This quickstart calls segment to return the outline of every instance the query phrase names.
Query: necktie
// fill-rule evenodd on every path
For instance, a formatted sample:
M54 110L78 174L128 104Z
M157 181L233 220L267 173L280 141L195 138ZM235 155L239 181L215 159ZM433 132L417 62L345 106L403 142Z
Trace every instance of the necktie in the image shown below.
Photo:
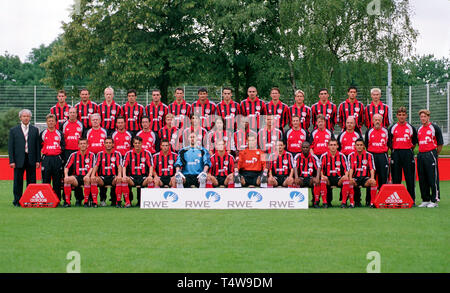
M25 152L28 153L28 142L27 144L28 136L28 125L25 125L24 133L25 141Z

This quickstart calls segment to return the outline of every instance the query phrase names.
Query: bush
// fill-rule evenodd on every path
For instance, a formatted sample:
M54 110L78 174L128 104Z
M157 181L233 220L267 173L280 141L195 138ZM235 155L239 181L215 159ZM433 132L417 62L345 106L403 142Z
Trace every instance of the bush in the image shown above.
M18 114L20 110L15 108L11 108L6 111L1 112L0 115L0 148L3 148L7 147L10 129L18 124L19 122Z

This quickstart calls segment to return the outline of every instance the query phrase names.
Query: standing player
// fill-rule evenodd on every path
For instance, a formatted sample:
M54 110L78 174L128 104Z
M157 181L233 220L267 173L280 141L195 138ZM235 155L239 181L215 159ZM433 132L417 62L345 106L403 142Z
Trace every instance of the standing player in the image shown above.
M220 140L223 140L225 144L225 149L229 152L235 149L233 141L233 133L232 129L224 129L225 125L224 120L221 116L216 116L214 122L214 127L207 135L206 147L210 152L212 156L215 150L215 143Z
M129 197L130 203L128 203L124 206L127 208L131 207L131 203L134 197L130 194L130 189L134 186L138 186L142 187L149 186L153 185L153 180L152 176L153 172L153 167L152 156L150 152L143 149L142 146L142 137L137 136L132 139L133 149L127 152L124 158L122 172L123 170L122 179L122 192L125 198ZM138 201L136 206L140 206L140 198L138 193Z
M309 129L311 121L311 108L304 103L305 95L303 91L298 89L295 93L295 103L294 105L290 107L290 116L292 117L296 116L300 117L300 127L305 130L308 134L309 136ZM292 121L291 119L291 123L292 125Z
M407 111L405 107L400 107L397 111L397 118L398 122L392 125L389 129L389 134L388 145L391 150L391 168L392 180L394 184L401 184L402 180L402 171L403 171L406 183L407 189L413 201L415 202L415 165L414 150L417 143L417 132L416 128L407 122Z
M62 127L62 131L64 138L65 149L63 155L63 159L66 163L70 155L78 150L78 141L82 136L83 130L83 126L81 122L77 118L77 108L73 107L69 109L69 120L64 123Z
M237 126L238 124L237 131L234 133L233 138L236 154L236 159L238 159L239 152L247 148L248 148L248 139L249 135L253 135L253 136L257 137L257 133L249 128L249 118L241 115L238 121Z
M319 208L320 195L322 195L323 205L324 209L328 207L326 195L321 192L320 183L320 177L321 169L320 162L316 155L313 155L310 151L310 142L303 142L302 147L302 152L297 155L294 159L295 163L295 184L301 187L308 187L312 189L313 195L313 205L315 208Z
M57 122L55 114L48 114L46 117L47 129L40 133L40 141L42 156L42 165L41 169L42 175L42 183L50 184L53 179L53 189L59 200L61 201L61 172L63 168L63 163L62 154L64 150L64 139L62 133L56 128Z
M90 118L91 115L99 112L98 107L98 105L90 100L90 95L88 90L83 88L80 92L80 97L81 101L75 105L76 110L77 108L78 116L78 120L80 120L83 125L83 132L82 137L86 137L87 132L92 126Z
M347 197L350 192L350 187L348 175L348 167L347 158L345 155L338 151L338 141L332 137L329 142L329 151L323 154L320 159L321 171L321 180L322 184L321 188L321 192L325 192L327 193L326 197L328 202L331 204L332 200L332 191L331 186L340 187L343 195L343 199L342 201L341 208L346 208ZM354 199L352 195L350 198L350 207L354 207ZM324 182L326 184L326 188L323 187Z
M368 152L366 152L363 138L358 138L355 143L355 147L356 151L349 155L349 175L350 185L355 188L362 187L370 188L370 193L371 197L370 202L370 207L375 208L374 204L376 196L377 190L375 178L375 168L373 156ZM361 199L355 198L356 205ZM350 190L350 194L352 194L353 187Z
M100 114L96 113L90 116L90 117L92 128L87 131L86 136L86 137L88 141L88 150L94 153L95 155L101 151L104 150L104 141L107 136L107 134L106 130L100 127L100 120L101 122Z
M236 130L236 117L241 114L240 104L232 99L232 88L225 87L222 91L222 103L217 104L216 111L217 116L222 117L225 123L225 128L227 132L234 133Z
M189 146L185 147L179 152L178 157L174 166L176 169L176 177L178 181L182 178L182 180L184 187L189 187L193 185L197 187L205 187L206 185L207 173L211 165L210 155L207 149L198 144L197 136L193 131L189 135ZM182 182L176 182L177 185Z
M57 104L50 109L50 113L56 116L57 121L56 128L61 131L62 131L62 127L64 123L68 120L70 106L66 102L67 95L65 90L59 90L57 94Z
M375 166L375 177L378 183L378 189L380 189L382 185L388 183L389 175L388 143L389 133L387 129L382 126L383 117L379 114L375 114L373 117L373 128L367 130L365 135L365 139L367 150L373 155Z
M142 148L145 150L149 151L152 155L156 153L156 149L157 137L154 131L151 130L151 120L148 116L144 116L142 119L142 130L137 133L137 137L138 136L142 138Z
M150 123L150 130L156 133L165 125L165 117L168 113L168 108L165 104L161 102L161 94L160 90L152 90L152 102L145 107L145 115L149 117Z
M90 194L91 194L90 178L95 164L95 157L94 153L87 151L88 143L86 138L81 138L79 141L79 150L71 155L68 160L65 166L64 171L64 188L65 200L64 207L71 207L71 186L76 187L84 185L84 206L87 207ZM93 197L94 207L97 207L97 198ZM80 205L82 198L76 198L77 202L76 205Z
M215 142L215 151L211 158L211 167L208 172L207 182L211 182L214 187L221 186L227 187L234 182L234 178L235 160L233 156L226 151L224 139L220 139Z
M170 144L171 150L173 151L176 149L175 146L177 140L172 136L177 132L177 128L174 125L175 119L174 121L174 116L172 113L168 113L165 118L165 123L164 127L158 130L157 135L156 151L160 151L159 147L161 144L162 140L168 140Z
M423 109L419 111L420 120L422 125L418 128L418 134L419 152L417 158L417 164L420 190L422 199L422 203L418 206L432 208L437 207L440 200L439 173L438 164L438 157L443 145L443 138L441 129L435 124L430 121L430 110ZM430 189L431 191L431 197L430 194Z
M144 114L144 108L141 104L137 103L137 93L135 89L130 89L127 93L127 98L128 100L125 105L122 106L123 112L126 119L126 129L131 133L134 138L141 128L141 120Z
M291 153L285 151L285 143L281 140L276 142L276 151L272 154L270 154L267 164L268 166L268 184L274 187L281 186L286 187L294 185L294 168L295 166L294 159Z
M299 153L301 152L303 142L307 140L308 139L308 135L307 131L301 128L300 123L300 117L296 115L295 115L291 117L292 123L292 128L287 131L284 137L285 143L287 146L287 151L289 151L294 157Z
M123 158L129 150L131 150L132 144L131 146L132 134L128 131L126 130L126 126L125 117L121 116L119 116L116 120L116 130L111 136L114 142L114 150L119 152L120 153Z
M324 153L328 151L328 143L331 138L335 138L333 132L326 128L326 119L324 115L321 114L317 116L317 128L312 131L309 139L309 143L313 152L316 156L320 156ZM302 148L303 150L303 145Z
M105 150L98 153L96 159L96 163L93 169L91 176L91 187L94 191L98 189L97 186L103 187L107 186L111 186L115 188L115 193L116 197L115 204L117 208L121 207L122 185L122 158L121 153L114 149L114 140L110 137L105 138ZM129 204L129 199L125 198L127 204Z
M276 148L277 141L283 140L283 134L281 130L274 125L274 115L267 115L265 121L265 126L259 130L258 135L258 143L261 150L268 154L270 154L274 152Z
M372 120L373 122L373 115L378 114L382 115L383 118L382 127L388 128L391 124L390 115L390 110L388 105L382 103L381 98L381 90L378 88L372 88L371 93L372 103L366 106L365 111L365 116L364 120L367 128L369 129L373 127Z
M291 121L290 111L288 106L280 101L280 96L281 94L279 88L275 87L271 89L270 94L272 100L266 104L267 115L273 115L274 119L273 120L274 127L280 129L284 133L286 127L290 125Z
M265 102L261 100L257 97L257 89L253 86L249 87L247 93L248 95L247 99L243 100L240 105L241 109L241 114L248 118L249 125L249 129L253 131L258 132L260 125L259 126L260 120L260 115L266 115L267 111Z
M153 176L155 188L156 187L170 186L174 188L176 187L175 178L175 171L174 164L176 161L178 156L177 153L171 151L170 142L168 139L162 139L161 144L161 151L153 155L153 165L154 163Z
M185 125L189 124L189 119L191 116L191 105L186 102L184 98L184 92L183 88L176 88L175 91L175 98L174 102L169 105L168 108L168 112L174 115L174 126L178 128L178 129L182 129Z
M336 105L329 101L329 94L327 89L321 89L319 92L319 101L313 105L312 104L311 111L312 123L314 128L318 127L317 123L319 115L323 115L325 118L325 128L333 132L335 125L337 122L337 109Z
M207 135L208 133L206 129L202 127L201 120L200 116L192 115L191 118L191 122L189 127L185 127L182 134L183 147L186 147L190 145L190 136L193 132L196 136L196 146L201 146L206 145Z
M355 142L358 138L362 138L361 137L360 133L355 131L356 121L354 117L353 116L349 116L346 120L346 125L343 129L343 131L339 134L337 139L339 147L340 152L347 156L351 153L355 151Z
M123 115L121 106L114 101L114 92L113 88L109 87L104 90L104 95L105 99L102 104L99 105L99 112L101 119L101 127L107 131L107 136L111 136L114 132L116 127L116 118Z
M363 103L362 103L356 99L357 95L357 88L352 86L348 88L348 98L338 106L338 120L339 124L343 131L345 130L347 118L351 116L355 119L355 130L361 135L361 128L364 122L364 116L365 112Z
M213 120L214 122L214 117L216 113L216 105L208 99L208 92L206 88L200 88L198 91L198 100L191 105L191 116L197 116L201 118L201 126L208 131L210 131L214 125Z

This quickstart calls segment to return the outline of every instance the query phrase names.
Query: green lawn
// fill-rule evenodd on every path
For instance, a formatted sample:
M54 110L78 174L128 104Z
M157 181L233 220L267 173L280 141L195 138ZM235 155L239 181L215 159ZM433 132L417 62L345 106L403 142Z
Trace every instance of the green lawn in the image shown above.
M441 182L442 198L439 207L434 209L418 208L403 210L388 210L361 208L343 210L339 208L299 210L228 210L142 210L138 208L120 209L109 207L95 209L82 207L47 209L25 209L12 207L12 181L0 181L0 273L64 273L69 262L66 257L71 250L79 252L81 259L81 273L129 273L139 272L162 273L210 273L284 273L364 273L370 261L366 257L370 251L377 251L381 257L381 273L415 273L450 272L449 241L449 205L450 182Z

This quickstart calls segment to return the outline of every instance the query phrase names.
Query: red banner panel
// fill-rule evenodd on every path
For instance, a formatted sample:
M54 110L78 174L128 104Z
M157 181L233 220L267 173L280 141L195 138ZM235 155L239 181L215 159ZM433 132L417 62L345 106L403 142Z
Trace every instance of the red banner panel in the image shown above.
M378 208L411 208L414 202L413 201L405 186L402 184L384 184L381 188L375 200L375 206Z
M50 184L30 184L26 189L19 202L22 207L27 208L55 208L60 202L52 188Z

